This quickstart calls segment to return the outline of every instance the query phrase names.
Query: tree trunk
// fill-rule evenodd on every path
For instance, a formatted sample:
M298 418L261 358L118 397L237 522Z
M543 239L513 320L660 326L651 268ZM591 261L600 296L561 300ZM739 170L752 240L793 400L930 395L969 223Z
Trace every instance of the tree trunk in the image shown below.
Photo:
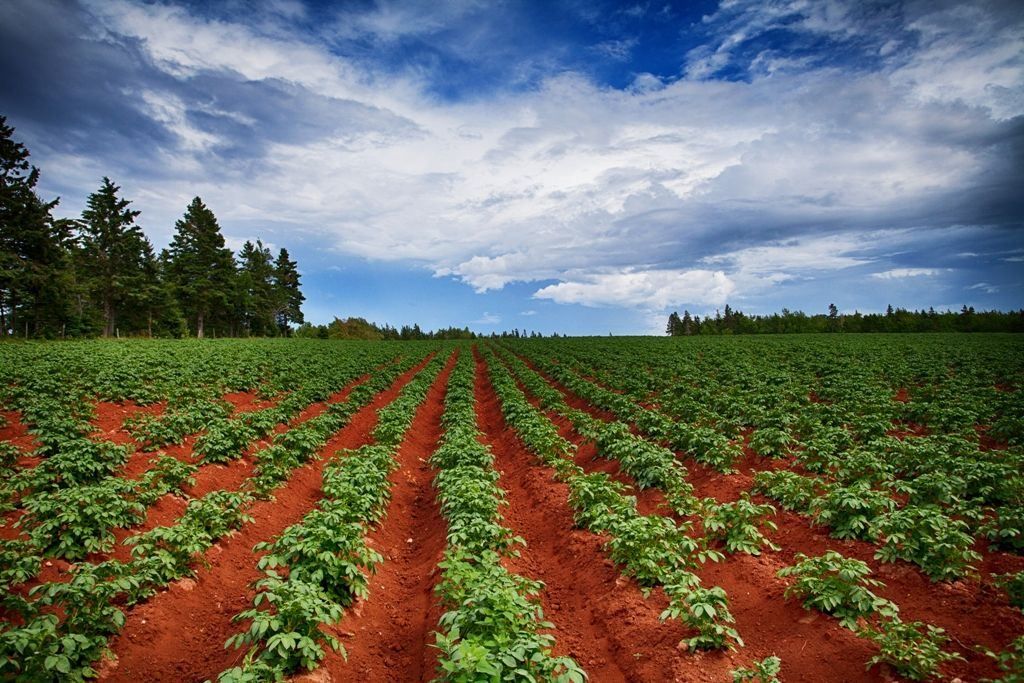
M147 329L148 337L152 339L152 322L153 318L152 309L148 309Z
M197 339L202 339L204 336L204 316L202 312L199 312L197 318Z
M104 329L103 336L108 337L112 336L114 329L114 324L112 310L109 297L104 296L103 303L103 307Z

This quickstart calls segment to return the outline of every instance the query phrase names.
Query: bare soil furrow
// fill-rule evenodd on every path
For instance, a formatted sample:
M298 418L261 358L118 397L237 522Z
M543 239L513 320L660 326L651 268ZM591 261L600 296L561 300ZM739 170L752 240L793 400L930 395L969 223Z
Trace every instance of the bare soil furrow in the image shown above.
M377 419L377 410L394 399L403 387L428 362L429 358L401 376L390 388L353 416L349 424L334 435L320 451L322 457L296 470L288 481L275 492L276 500L258 502L251 511L254 521L207 552L208 567L199 571L196 579L182 580L130 611L123 632L110 643L116 659L101 669L101 679L117 681L204 681L239 663L244 656L244 650L226 650L223 643L237 628L231 618L251 604L252 594L250 584L260 575L252 546L280 534L286 527L297 522L314 507L322 495L322 472L326 463L338 450L355 448L369 442Z
M385 557L370 581L368 598L355 604L332 631L346 645L347 659L330 652L321 667L335 681L361 680L369 683L400 681L429 681L434 678L436 663L432 634L441 611L434 598L434 587L439 577L438 565L445 547L446 527L433 490L434 471L427 462L442 436L441 418L446 387L457 356L453 354L429 391L397 453L398 467L390 476L392 496L381 524L368 535L368 543Z

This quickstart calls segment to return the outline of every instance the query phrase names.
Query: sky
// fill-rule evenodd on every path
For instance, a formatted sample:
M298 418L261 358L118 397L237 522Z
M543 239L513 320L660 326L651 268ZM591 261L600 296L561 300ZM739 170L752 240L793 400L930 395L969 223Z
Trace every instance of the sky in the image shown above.
M357 315L380 323L467 327L485 333L513 328L574 334L662 333L669 311L712 314L726 304L748 313L796 310L882 311L885 307L1011 309L1024 308L1024 2L797 0L620 3L589 0L403 2L284 0L141 2L129 0L3 0L0 14L0 108L42 172L39 193L61 199L55 215L75 217L106 175L121 187L156 249L166 246L190 199L198 194L217 216L230 247L258 238L298 259L310 322Z

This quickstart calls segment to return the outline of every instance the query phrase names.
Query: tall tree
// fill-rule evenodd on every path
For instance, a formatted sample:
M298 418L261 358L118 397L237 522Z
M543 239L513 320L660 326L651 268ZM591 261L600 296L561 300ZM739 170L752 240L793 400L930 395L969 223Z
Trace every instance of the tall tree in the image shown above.
M21 332L37 334L58 332L68 318L68 303L64 290L68 281L68 248L73 238L67 221L55 221L50 213L60 200L45 202L34 191L39 179L39 170L28 162L29 152L23 144L13 140L14 128L6 124L6 117L0 116L0 328L3 334L17 334Z
M301 305L305 299L300 290L300 278L297 268L297 262L290 260L287 250L282 247L274 264L274 286L277 296L278 306L276 314L276 320L282 334L287 334L291 323L301 323L305 321L301 309Z
M681 321L681 335L688 336L694 334L694 323L688 310L684 310L684 314Z
M175 223L176 232L167 253L167 269L177 300L184 315L190 320L195 322L195 333L198 338L204 338L206 321L226 310L231 293L235 271L233 255L226 245L218 223L212 211L206 207L199 197L195 197L189 205L183 218Z
M666 334L673 336L679 336L682 332L681 325L682 327L682 322L677 312L672 312L669 316L666 328Z
M152 246L135 221L140 212L129 208L131 201L117 196L121 188L104 176L100 189L89 196L80 224L80 237L82 268L86 283L100 309L103 320L103 336L111 336L115 333L122 310L137 311L143 298L142 291L147 285L147 278L156 274L147 272L147 257L152 257Z
M276 271L271 250L258 239L255 245L250 241L245 242L239 254L239 271L237 293L239 303L238 307L243 326L249 334L260 336L275 334L278 330L275 317L279 309L278 300L284 301L284 296L278 296L276 289Z

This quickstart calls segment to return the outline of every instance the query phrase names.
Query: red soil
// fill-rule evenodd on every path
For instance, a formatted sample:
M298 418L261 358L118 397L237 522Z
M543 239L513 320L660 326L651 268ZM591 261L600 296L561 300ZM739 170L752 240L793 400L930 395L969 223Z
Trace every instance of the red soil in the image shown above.
M663 606L655 597L645 601L636 583L621 576L602 549L603 538L575 526L568 503L569 487L552 479L551 473L526 448L506 423L485 367L478 356L475 388L478 422L495 457L495 464L501 473L499 484L507 493L509 505L503 512L507 526L528 543L521 557L511 562L512 570L545 583L541 596L545 617L555 625L556 654L572 656L587 672L592 681L663 680L683 666L685 655L676 646L685 633L679 625L659 622L658 613Z
M134 443L131 435L124 428L124 422L129 418L139 414L159 415L165 409L165 404L161 402L143 406L138 405L133 401L129 400L122 403L99 401L94 405L94 416L90 422L96 429L91 438L112 441L119 444Z
M223 394L222 399L233 405L233 414L248 412L265 409L274 405L275 401L262 399L258 396L256 391L240 391Z
M840 626L836 620L803 609L798 602L784 602L782 595L786 584L774 575L786 563L771 553L758 558L742 554L728 556L724 562L704 565L697 572L705 586L721 586L728 593L730 609L736 620L735 626L746 644L740 653L696 653L686 663L686 670L678 680L704 680L698 677L714 669L715 677L708 680L726 680L732 668L775 654L783 660L783 680L815 682L826 680L859 681L890 680L891 672L875 669L869 672L864 669L865 663L877 650L872 644ZM597 416L599 412L557 383L547 378L550 384L561 391L569 404ZM733 494L738 482L749 481L750 475L741 473L729 476L728 487ZM640 495L661 497L661 491L648 489ZM618 474L628 482L628 475ZM707 495L698 489L697 495Z
M273 538L314 508L321 496L322 472L327 461L340 449L354 448L370 441L377 419L376 410L395 399L403 386L425 365L426 361L402 375L390 388L353 416L349 424L333 436L320 451L321 458L296 470L288 481L275 492L276 500L258 502L251 510L254 521L207 552L208 569L199 569L196 579L182 580L130 611L124 631L110 643L116 660L104 663L100 678L118 681L200 681L215 678L223 670L239 664L246 650L225 650L224 641L241 628L231 620L234 615L251 606L252 592L249 585L260 576L252 548L258 542Z
M200 466L195 475L195 484L181 487L185 497L174 492L165 495L147 509L147 515L144 522L133 527L114 530L116 540L114 551L108 555L98 554L89 559L96 561L107 558L126 560L130 558L130 547L123 545L124 538L146 532L159 526L168 526L174 524L184 511L190 498L198 498L216 490L238 490L253 473L256 464L253 456L272 442L269 436L249 445L242 457L225 464L209 464ZM192 451L197 435L189 435L182 444L171 446L155 453L136 452L126 466L122 476L131 479L137 478L150 468L153 461L163 455L169 455L183 461L194 463L198 461ZM311 404L287 424L276 424L273 434L282 433L326 411L328 405L346 400L353 390L368 379L370 375L362 375L323 402Z
M1 410L0 416L0 441L8 441L26 454L32 451L39 446L33 435L29 433L28 426L22 422L20 411ZM19 466L35 464L39 459L26 456L24 465L19 462Z
M432 635L442 611L434 596L434 587L439 577L437 565L441 559L446 541L446 527L433 491L434 471L427 461L437 446L442 433L441 419L447 383L456 358L453 354L429 391L397 453L398 467L390 477L392 497L383 520L368 536L368 543L385 558L369 581L369 598L354 605L337 625L327 629L345 643L348 661L338 654L329 653L316 675L318 680L385 682L395 681L430 681L435 677L436 657Z

